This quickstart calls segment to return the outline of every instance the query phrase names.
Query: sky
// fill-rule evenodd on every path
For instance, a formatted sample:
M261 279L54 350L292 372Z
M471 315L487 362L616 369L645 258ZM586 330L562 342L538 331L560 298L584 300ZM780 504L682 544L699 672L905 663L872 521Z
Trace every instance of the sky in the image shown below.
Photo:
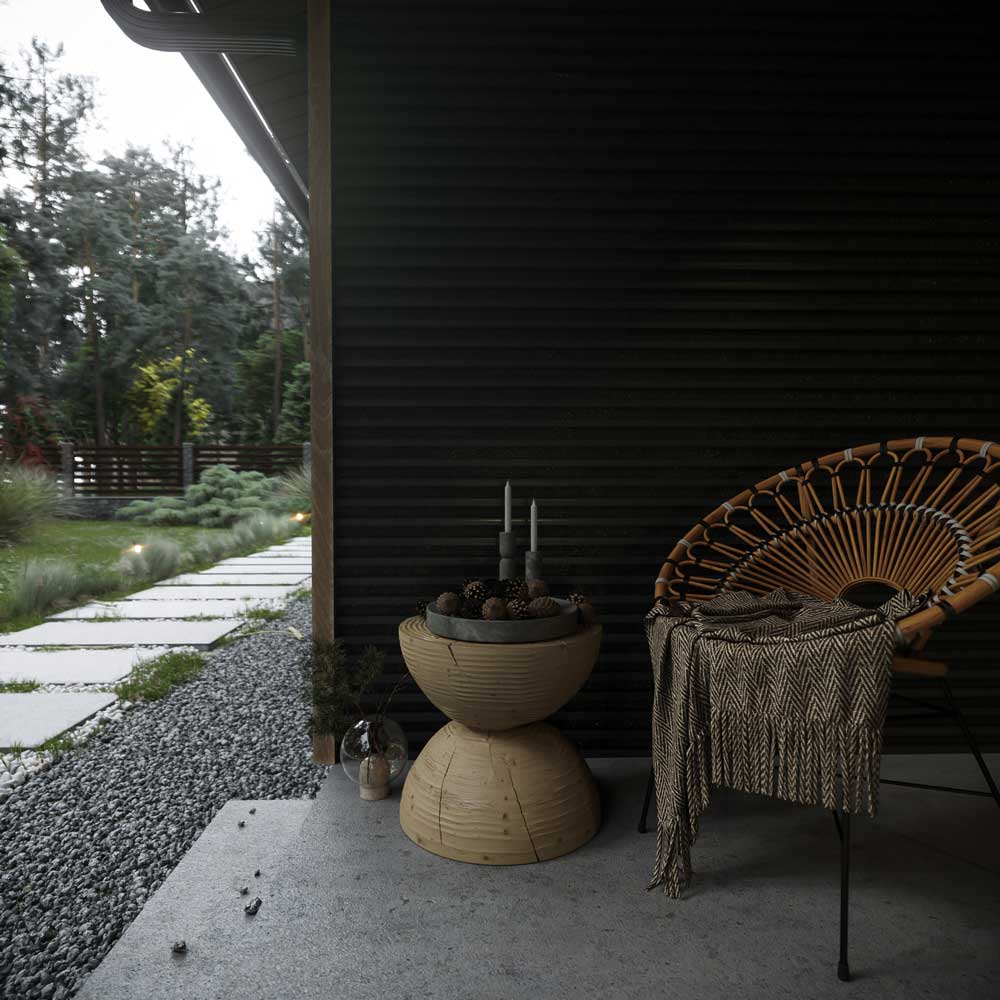
M96 116L102 125L88 135L84 147L97 159L106 151L121 153L129 142L162 154L164 139L188 145L196 168L207 176L221 178L220 223L229 232L228 247L239 253L250 252L257 246L254 232L270 218L274 195L270 183L180 54L155 52L128 41L97 0L0 0L0 52L8 66L16 61L16 54L36 35L54 46L61 41L65 47L62 70L92 77L95 86Z

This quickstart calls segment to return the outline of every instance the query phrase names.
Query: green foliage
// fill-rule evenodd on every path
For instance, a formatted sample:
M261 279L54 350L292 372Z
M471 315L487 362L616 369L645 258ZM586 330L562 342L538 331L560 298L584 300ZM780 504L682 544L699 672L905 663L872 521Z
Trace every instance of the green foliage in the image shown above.
M308 268L304 233L284 209L278 208L253 259L236 259L225 250L217 220L219 182L198 174L185 147L173 147L165 157L131 147L95 162L84 156L82 138L95 119L91 84L86 78L61 71L62 49L38 41L0 75L0 160L11 168L0 198L0 404L10 405L18 394L57 400L60 437L96 443L179 443L205 434L228 440L271 441L275 427L273 382L278 381L278 403L297 363L303 360L301 333L290 333L289 351L276 350L273 329L301 331L308 325ZM266 345L259 372L244 386L233 359L260 339Z
M32 549L44 551L76 550L78 561L47 555L21 557L14 562L0 591L0 621L16 620L18 627L34 623L27 619L56 607L68 606L85 598L106 597L125 594L182 571L210 565L226 557L249 553L286 538L296 531L296 525L285 517L264 515L228 530L201 532L195 540L185 540L186 551L176 540L132 535L122 537L123 527L104 522L96 522L101 538L83 547L55 532L61 544L46 548L36 544ZM143 546L140 554L130 551L131 545L137 542ZM196 531L191 528L164 529L178 533ZM50 522L45 531L52 531L60 522ZM96 523L82 522L81 529Z
M236 368L241 393L235 416L240 439L244 442L272 442L274 428L273 405L273 388L275 364L274 332L266 330L257 335L252 345L240 352ZM289 392L297 370L304 361L304 337L301 329L291 328L282 331L283 377L283 396ZM306 424L306 436L297 438L292 444L308 439L308 424Z
M308 362L301 362L293 366L289 379L285 382L283 399L277 433L275 439L277 443L296 444L309 440L311 435L310 421L311 417L310 398L310 366Z
M198 359L194 348L188 348L183 354L138 365L127 399L144 440L157 440L163 437L163 426L172 405L177 405L176 398L182 387L185 373L196 369L205 359ZM187 393L181 401L187 438L197 440L209 426L213 414L211 405L204 399Z
M273 621L279 619L283 616L284 612L280 610L263 607L256 607L245 610L243 617L251 621Z
M278 477L278 493L288 501L289 508L294 512L310 513L312 499L311 466L305 464L297 469L286 473Z
M150 501L136 501L120 509L115 516L147 525L199 525L205 527L228 527L246 519L290 512L289 499L278 494L278 482L258 472L236 472L223 464L204 470L198 483L188 487L182 498L160 498ZM273 536L274 528L270 524L261 535ZM241 529L250 532L254 530L241 525Z
M49 738L40 745L39 750L49 753L57 759L67 752L73 749L75 745L73 738L68 734L61 734Z
M340 738L346 730L364 714L361 704L362 697L371 684L381 676L384 664L384 655L377 647L367 646L359 657L351 659L342 641L338 639L331 643L314 641L311 660L307 661L304 677L307 701L313 705L314 710L311 719L311 729L313 733Z
M137 664L128 678L116 685L115 694L123 701L135 702L141 700L151 701L161 699L166 696L174 685L187 683L200 674L205 664L205 658L197 653L180 651L167 653L157 658Z
M30 559L21 565L11 581L7 601L7 611L11 618L43 612L61 602L69 603L84 597L97 596L108 589L116 590L121 588L122 580L117 574L109 574L106 570L88 565L78 565L62 559Z
M42 521L56 517L70 516L73 512L73 505L63 494L54 477L42 468L30 466L17 465L0 461L0 544L19 542L26 538Z
M162 539L157 539L141 545L138 553L129 548L122 557L119 566L124 578L140 581L155 581L176 575L183 567L186 558L180 547L173 541Z
M41 686L39 682L34 680L20 679L15 679L10 681L0 682L0 693L29 693L36 690Z

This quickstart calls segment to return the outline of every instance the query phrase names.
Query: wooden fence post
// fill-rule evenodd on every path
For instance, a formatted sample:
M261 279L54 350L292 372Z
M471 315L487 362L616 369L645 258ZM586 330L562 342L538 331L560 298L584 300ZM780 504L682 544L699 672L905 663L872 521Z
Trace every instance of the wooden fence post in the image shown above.
M192 443L185 442L181 444L182 482L182 489L185 489L194 483L194 447Z
M59 441L61 464L62 489L65 496L70 497L75 496L74 466L74 447L71 441Z

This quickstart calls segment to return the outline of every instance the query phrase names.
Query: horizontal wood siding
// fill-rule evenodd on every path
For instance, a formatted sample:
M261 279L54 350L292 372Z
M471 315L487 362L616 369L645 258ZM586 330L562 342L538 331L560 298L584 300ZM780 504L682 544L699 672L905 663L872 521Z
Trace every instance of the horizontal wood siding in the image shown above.
M531 497L540 500L542 553L557 592L572 586L593 593L607 630L599 666L588 685L556 718L591 753L647 752L651 680L641 627L657 568L675 540L699 516L748 484L812 455L887 437L956 433L996 440L1000 367L1000 129L994 34L969 13L882 12L861 6L814 15L689 4L658 14L619 5L340 3L334 4L335 394L337 630L351 644L377 643L400 669L395 627L414 605L468 575L495 573L503 482L512 479L521 543ZM1000 746L1000 600L947 627L930 650L955 664L955 688L986 742ZM952 728L920 722L891 727L888 744L900 750L956 746ZM418 746L442 720L417 691L398 696L393 710Z

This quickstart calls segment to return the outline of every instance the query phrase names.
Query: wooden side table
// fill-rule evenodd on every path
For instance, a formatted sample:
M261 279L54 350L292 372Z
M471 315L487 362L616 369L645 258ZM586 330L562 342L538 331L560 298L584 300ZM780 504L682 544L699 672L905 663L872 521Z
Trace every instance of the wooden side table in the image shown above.
M561 639L535 643L504 644L461 642L432 634L420 617L405 619L399 627L400 646L409 671L429 699L452 720L432 737L410 769L401 795L400 822L406 835L425 850L454 860L483 864L523 864L548 860L573 851L591 839L600 827L601 814L599 794L590 770L576 747L553 726L542 721L572 698L590 675L598 657L602 632L598 624Z

